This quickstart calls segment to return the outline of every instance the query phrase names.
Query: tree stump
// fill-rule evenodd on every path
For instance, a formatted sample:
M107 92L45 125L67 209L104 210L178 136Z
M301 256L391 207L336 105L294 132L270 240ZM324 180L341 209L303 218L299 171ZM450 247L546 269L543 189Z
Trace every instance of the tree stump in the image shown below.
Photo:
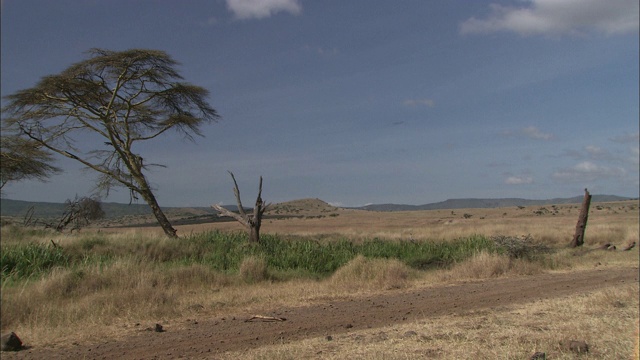
M584 245L584 236L586 228L587 223L590 204L592 196L591 196L585 187L585 193L578 221L576 226L576 230L570 246L574 248L580 246Z

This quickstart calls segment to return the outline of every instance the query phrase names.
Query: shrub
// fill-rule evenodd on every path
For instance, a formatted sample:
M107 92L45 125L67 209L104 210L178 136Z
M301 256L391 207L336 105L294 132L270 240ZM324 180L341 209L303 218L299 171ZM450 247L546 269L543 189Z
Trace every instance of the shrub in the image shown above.
M482 251L467 259L454 265L450 271L440 276L447 280L456 279L480 279L504 276L508 274L523 275L529 275L539 273L542 271L543 266L536 262L532 262L528 260L512 258L504 254L490 253Z
M501 251L513 259L520 259L535 260L542 254L550 253L552 249L543 244L537 242L529 235L520 237L510 236L495 236L491 238L495 243L496 247Z
M395 259L371 259L358 255L344 266L338 269L331 277L332 285L351 290L364 289L393 289L406 287L412 271L408 266Z
M457 264L453 267L450 275L455 278L477 278L479 279L500 276L508 272L510 267L511 259L504 255L492 253L488 253L483 251L464 261Z

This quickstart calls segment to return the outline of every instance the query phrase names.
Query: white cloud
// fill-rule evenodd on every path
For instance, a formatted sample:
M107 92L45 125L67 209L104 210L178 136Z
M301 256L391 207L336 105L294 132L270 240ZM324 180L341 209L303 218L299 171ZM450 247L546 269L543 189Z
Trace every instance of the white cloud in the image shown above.
M434 107L435 105L435 101L431 99L407 99L402 103L406 106L418 106L420 105L430 107Z
M526 136L533 139L544 140L550 140L554 138L554 135L549 133L544 133L542 132L537 128L533 126L530 126L523 129L522 128L522 133Z
M640 140L640 132L635 132L637 133L633 133L617 136L610 139L611 141L619 143L638 143Z
M249 19L254 18L258 19L268 17L282 11L295 15L299 14L301 12L302 8L298 0L226 0L228 9L239 19Z
M545 133L541 131L535 126L529 126L516 131L510 130L504 130L499 133L500 136L509 137L519 136L520 137L527 137L532 139L541 140L551 140L555 138L554 134L549 133Z
M553 173L552 177L557 180L574 182L575 181L591 181L610 178L621 178L625 176L627 172L623 167L611 167L599 165L590 161L583 161L570 168L559 170Z
M616 157L611 154L609 150L596 146L592 145L589 145L584 148L591 159L604 160L616 160Z
M537 35L579 34L589 30L610 35L637 32L639 27L639 12L640 8L638 0L524 0L525 5L519 7L505 6L497 4L490 4L491 13L486 19L478 19L473 17L461 23L460 30L461 34L482 33L491 33L501 31L511 31L523 35Z
M505 184L512 185L532 184L534 179L530 176L510 176L505 179Z

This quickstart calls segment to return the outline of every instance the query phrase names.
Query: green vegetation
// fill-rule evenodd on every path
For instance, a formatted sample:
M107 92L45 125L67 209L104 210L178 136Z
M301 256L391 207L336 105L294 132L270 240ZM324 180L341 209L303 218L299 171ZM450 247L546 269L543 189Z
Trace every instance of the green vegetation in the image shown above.
M70 264L70 260L69 256L65 254L61 248L34 243L29 243L24 245L3 247L0 258L0 263L3 279L12 278L27 278L44 273L55 267L65 267Z
M227 274L239 272L248 258L258 259L266 265L273 279L295 277L323 278L328 276L357 256L374 259L395 259L414 269L424 269L447 266L465 259L480 251L497 252L492 240L483 236L473 236L452 241L426 242L394 241L377 238L356 242L344 238L335 240L318 240L311 237L285 237L277 235L264 235L261 244L249 243L246 234L237 232L222 232L216 231L190 235L178 241L170 241L160 238L121 239L98 233L79 235L71 241L60 245L14 240L3 246L0 261L3 279L22 280L43 275L58 267L78 270L84 267L104 266L119 260L132 260L136 262L168 267L205 266L212 270ZM6 234L17 236L28 235L27 230L4 229ZM256 278L266 278L265 274Z

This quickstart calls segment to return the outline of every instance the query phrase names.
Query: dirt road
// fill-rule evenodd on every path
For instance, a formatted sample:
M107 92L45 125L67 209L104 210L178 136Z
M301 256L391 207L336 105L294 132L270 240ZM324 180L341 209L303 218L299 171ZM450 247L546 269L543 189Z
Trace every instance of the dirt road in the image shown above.
M508 278L504 278L411 290L402 292L389 292L365 298L355 298L306 307L275 309L266 309L259 315L265 315L286 318L286 321L269 322L259 321L246 322L253 314L232 314L228 316L189 322L186 328L172 329L171 323L164 325L165 332L138 331L123 340L62 348L33 348L17 353L2 353L4 359L170 359L178 358L189 359L215 358L216 353L257 347L276 343L280 344L311 337L330 335L412 321L445 314L464 313L472 310L498 308L503 306L587 292L605 287L638 282L639 274L638 268L591 270Z

